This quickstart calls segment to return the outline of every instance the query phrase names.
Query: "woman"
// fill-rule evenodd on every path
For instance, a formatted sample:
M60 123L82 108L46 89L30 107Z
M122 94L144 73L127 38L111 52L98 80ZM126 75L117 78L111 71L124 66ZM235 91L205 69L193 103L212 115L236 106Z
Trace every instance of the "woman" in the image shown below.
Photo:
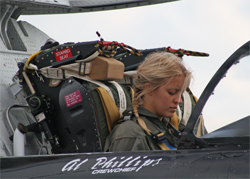
M170 53L164 52L157 52L148 55L143 63L138 68L134 86L135 90L133 106L133 109L127 110L124 114L124 122L116 126L108 137L105 144L104 151L126 151L149 150L172 149L178 147L179 134L180 132L173 126L167 118L171 118L174 114L177 108L178 104L182 102L181 97L182 92L189 86L191 74L183 65L181 59Z

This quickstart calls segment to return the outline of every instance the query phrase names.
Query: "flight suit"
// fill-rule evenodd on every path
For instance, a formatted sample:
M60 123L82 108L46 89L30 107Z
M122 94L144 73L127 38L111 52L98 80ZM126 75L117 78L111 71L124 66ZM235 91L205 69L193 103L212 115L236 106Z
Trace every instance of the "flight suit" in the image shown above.
M148 135L139 125L135 116L132 114L130 119L123 122L115 127L106 140L104 148L104 151L128 151L149 150L161 150L157 143L152 138L152 136ZM138 111L139 115L144 121L149 130L153 133L152 134L164 133L167 139L167 143L173 147L177 148L178 144L179 136L175 134L176 130L179 133L171 124L166 118L163 118L162 121L154 114L144 108L140 107L139 106ZM126 119L126 115L124 112L124 119Z

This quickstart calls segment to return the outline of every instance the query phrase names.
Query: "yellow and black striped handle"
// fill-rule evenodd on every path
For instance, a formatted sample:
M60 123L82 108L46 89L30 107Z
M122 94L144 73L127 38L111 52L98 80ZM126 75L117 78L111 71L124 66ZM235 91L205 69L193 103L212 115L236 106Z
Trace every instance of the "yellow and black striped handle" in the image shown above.
M209 56L209 55L208 53L200 52L193 51L181 49L175 50L177 49L173 49L169 47L168 47L164 49L164 51L169 52L176 54L180 57L184 56L182 55L193 56Z

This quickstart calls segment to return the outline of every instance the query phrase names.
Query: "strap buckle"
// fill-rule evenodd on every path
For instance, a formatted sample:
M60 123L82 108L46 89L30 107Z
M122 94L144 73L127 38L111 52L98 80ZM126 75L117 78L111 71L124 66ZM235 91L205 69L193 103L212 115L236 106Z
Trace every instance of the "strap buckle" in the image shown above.
M123 119L125 121L131 120L131 116L124 116Z
M160 143L158 142L165 143L167 142L167 139L165 135L163 135L165 134L161 132L155 135L151 133L152 138L155 142Z
M83 61L83 62L80 62L79 66L79 70L78 74L82 76L86 76L88 74L85 73L86 69L86 62ZM82 63L83 63L84 66L83 71L84 72L81 72L82 68Z

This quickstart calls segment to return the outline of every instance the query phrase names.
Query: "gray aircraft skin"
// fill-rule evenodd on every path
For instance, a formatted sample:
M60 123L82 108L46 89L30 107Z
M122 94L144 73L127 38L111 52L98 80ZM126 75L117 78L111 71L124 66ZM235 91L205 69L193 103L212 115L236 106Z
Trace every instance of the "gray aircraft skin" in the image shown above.
M1 163L0 178L72 178L76 177L95 178L177 178L250 178L249 169L249 145L250 137L249 126L250 116L246 117L206 135L198 139L193 133L194 126L207 100L217 85L231 66L250 53L250 43L249 41L230 56L216 73L204 90L191 115L188 123L182 135L178 150L160 151L118 152L94 152L64 153L52 154L52 147L44 133L40 133L28 132L25 136L24 146L25 156L14 152L13 136L19 123L26 125L37 122L36 121L26 100L27 95L20 82L18 71L19 71L18 64L25 63L30 56L40 50L40 49L50 37L35 27L28 23L23 21L18 21L18 17L22 14L30 15L35 14L46 14L77 13L118 9L154 4L159 3L171 2L172 0L145 1L141 0L92 1L88 0L59 0L55 1L51 0L42 0L38 1L28 0L10 1L0 0L1 13L0 52L0 71L1 75L0 86L0 149Z

